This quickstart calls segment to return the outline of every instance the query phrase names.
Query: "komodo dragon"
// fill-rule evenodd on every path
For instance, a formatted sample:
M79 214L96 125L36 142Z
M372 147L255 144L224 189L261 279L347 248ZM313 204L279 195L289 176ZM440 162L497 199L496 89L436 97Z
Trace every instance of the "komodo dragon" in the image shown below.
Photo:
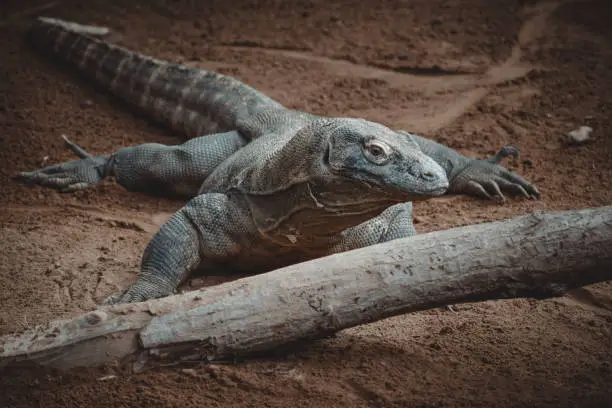
M67 140L80 159L47 167L37 171L20 173L17 179L67 192L86 188L111 175L128 190L189 197L190 201L173 215L154 236L144 252L139 279L120 294L106 298L105 304L137 302L169 295L196 269L230 268L256 273L318 257L415 234L411 201L428 199L449 192L503 199L503 193L539 198L538 188L498 164L504 156L517 154L516 148L506 147L489 160L470 159L431 140L361 119L323 117L288 109L254 89L228 76L154 59L105 42L93 36L100 28L40 16L30 29L29 38L33 43L72 64L117 95L190 139L181 145L146 144L123 148L109 155L94 157Z

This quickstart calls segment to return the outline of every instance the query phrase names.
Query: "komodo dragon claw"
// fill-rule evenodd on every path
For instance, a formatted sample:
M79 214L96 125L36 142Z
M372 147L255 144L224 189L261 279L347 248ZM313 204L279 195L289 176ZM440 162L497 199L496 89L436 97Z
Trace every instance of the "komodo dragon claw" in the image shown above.
M450 190L454 192L473 195L483 198L500 202L505 202L506 200L504 193L516 196L523 196L529 199L540 199L540 193L536 187L518 175L499 165L502 160L509 156L516 158L519 156L519 149L512 146L503 146L495 156L484 160L473 159L467 165L451 182Z
M87 188L98 183L104 178L109 175L111 163L108 156L93 156L87 152L82 148L62 135L63 138L68 148L81 159L52 165L38 170L27 172L19 172L13 177L18 181L28 184L36 184L57 190L64 193L72 192Z

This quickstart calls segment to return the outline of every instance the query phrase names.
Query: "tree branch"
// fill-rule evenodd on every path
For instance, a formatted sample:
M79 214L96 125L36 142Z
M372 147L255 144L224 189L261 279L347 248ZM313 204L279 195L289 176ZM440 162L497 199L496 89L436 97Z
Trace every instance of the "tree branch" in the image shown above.
M0 364L25 360L64 369L79 366L94 366L116 361L136 369L165 362L200 359L209 361L262 351L299 340L317 338L339 330L396 315L445 305L493 299L524 297L544 298L558 296L571 289L612 278L612 206L593 209L528 215L504 221L469 226L424 234L326 257L197 291L141 303L110 306L69 319L54 321L22 333L0 337Z

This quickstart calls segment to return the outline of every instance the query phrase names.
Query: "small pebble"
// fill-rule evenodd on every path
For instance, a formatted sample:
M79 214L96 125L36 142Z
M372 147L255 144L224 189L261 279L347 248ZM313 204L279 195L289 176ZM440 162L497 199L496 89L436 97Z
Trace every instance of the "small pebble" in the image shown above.
M191 369L187 368L185 369L181 369L181 372L188 375L192 377L198 377L197 371L195 369Z
M582 126L577 129L567 133L568 143L572 145L579 145L585 143L591 139L590 135L593 130L590 126Z

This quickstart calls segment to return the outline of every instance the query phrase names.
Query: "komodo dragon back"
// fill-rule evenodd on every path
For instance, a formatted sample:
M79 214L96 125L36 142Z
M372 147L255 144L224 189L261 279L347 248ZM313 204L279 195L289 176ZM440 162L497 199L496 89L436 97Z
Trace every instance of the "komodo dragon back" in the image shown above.
M90 35L98 28L40 16L32 26L28 34L29 41L43 50L51 53L74 66L114 94L142 111L153 119L190 138L208 134L234 130L242 131L248 138L250 129L241 129L241 125L251 116L270 110L284 110L282 105L254 89L229 76L156 59L101 40Z

